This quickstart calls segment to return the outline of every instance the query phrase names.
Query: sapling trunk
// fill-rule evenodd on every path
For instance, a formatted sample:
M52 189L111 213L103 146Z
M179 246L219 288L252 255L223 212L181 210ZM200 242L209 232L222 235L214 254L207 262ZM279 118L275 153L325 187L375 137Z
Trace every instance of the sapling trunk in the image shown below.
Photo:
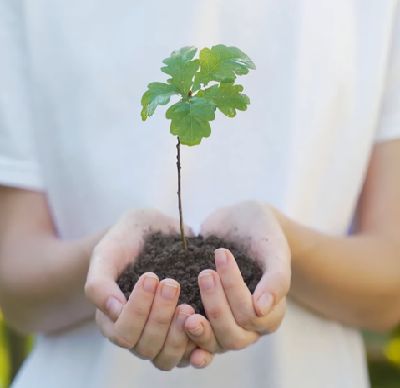
M178 194L179 205L180 227L181 234L183 246L185 251L187 251L187 246L184 227L183 214L182 210L181 189L181 172L180 151L180 141L179 136L177 137L178 141L176 146L177 150L177 160L178 182L178 190L177 194Z

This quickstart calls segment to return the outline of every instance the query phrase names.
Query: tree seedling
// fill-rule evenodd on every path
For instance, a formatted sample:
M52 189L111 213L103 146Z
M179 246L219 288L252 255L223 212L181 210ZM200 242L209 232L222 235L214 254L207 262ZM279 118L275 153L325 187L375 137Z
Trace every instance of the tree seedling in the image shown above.
M244 281L251 293L253 293L263 274L258 265L237 242L221 239L215 236L197 236L186 240L184 229L181 194L181 145L194 146L200 144L203 138L208 138L211 133L210 122L214 120L217 109L228 117L236 117L236 110L245 111L251 100L243 93L243 86L234 84L237 76L248 74L255 66L248 56L237 48L218 45L211 48L204 48L200 51L199 58L195 59L197 51L196 47L185 47L172 53L170 57L162 62L166 65L160 69L171 77L164 83L156 82L148 84L148 89L144 94L141 101L142 107L141 116L144 121L155 113L157 106L169 104L172 96L176 95L180 97L179 101L168 108L165 117L170 120L170 133L177 137L177 161L180 226L181 236L157 233L147 237L145 244L137 259L126 268L117 281L127 300L140 277L147 272L155 272L159 279L172 278L180 284L180 294L178 303L191 305L197 313L205 315L197 279L199 273L206 269L215 270L215 249L223 247L232 253L241 272Z
M177 153L178 193L181 237L184 249L187 250L187 244L184 229L181 193L181 171L180 148L181 144L189 146L199 145L203 138L208 138L211 133L210 122L215 119L216 108L226 116L232 118L236 116L236 110L245 111L250 103L249 97L242 93L244 87L235 83L237 76L248 74L250 69L256 69L255 65L247 55L236 47L228 47L222 44L200 50L199 59L194 59L198 49L194 47L185 47L173 52L170 57L162 61L166 65L160 70L170 76L166 83L155 82L148 85L148 90L144 93L141 102L143 108L141 114L143 121L153 115L157 106L170 104L171 96L176 95L181 97L180 101L170 106L166 112L166 118L171 120L170 133L177 137Z

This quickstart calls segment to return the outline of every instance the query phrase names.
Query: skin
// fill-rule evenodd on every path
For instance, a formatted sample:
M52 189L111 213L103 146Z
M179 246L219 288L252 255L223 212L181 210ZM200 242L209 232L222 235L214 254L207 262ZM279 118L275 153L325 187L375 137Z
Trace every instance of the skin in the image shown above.
M349 238L327 236L299 225L278 213L279 221L282 226L294 254L292 267L293 275L290 295L299 302L320 314L349 326L360 327L375 331L385 331L397 325L400 321L400 139L376 146L372 154L362 193L359 201L355 235Z
M164 279L161 283L155 273L143 273L127 302L116 281L127 265L137 257L143 244L145 238L149 233L158 231L167 234L176 234L180 231L179 220L165 215L157 210L147 209L145 210L133 210L122 217L108 232L94 249L84 290L91 303L97 307L96 321L104 336L120 347L128 349L141 359L151 360L156 367L161 370L170 370L177 366L189 366L190 355L196 346L185 333L185 320L194 313L194 309L190 306L184 305L177 306L180 290L179 285L174 279ZM206 351L201 350L202 357L199 366L194 359L194 365L203 367L211 362L213 355ZM185 232L187 236L194 236L189 227Z
M248 249L252 257L260 264L264 274L253 295L249 291L242 278L238 267L233 256L229 250L221 249L217 250L215 255L216 265L216 271L206 270L199 274L199 284L203 303L209 320L199 315L193 315L186 320L187 335L200 347L214 353L219 353L228 350L238 350L246 348L258 340L260 336L275 332L279 327L286 311L286 296L290 288L291 272L291 259L290 250L283 232L272 211L269 207L262 203L250 201L219 209L205 220L202 227L201 234L205 236L214 235L236 241L240 239Z
M89 265L91 251L104 234L103 232L96 236L70 241L63 241L57 238L44 194L10 188L0 187L0 305L6 319L18 330L25 333L38 332L56 332L71 326L94 315L95 309L84 296L83 289Z
M42 194L7 188L0 188L0 300L5 317L16 327L25 332L43 332L51 334L89 318L96 312L96 321L105 336L120 346L128 348L139 357L151 360L158 369L167 370L190 363L196 367L205 367L211 363L214 353L245 348L264 335L276 330L284 318L286 295L290 295L300 303L320 314L348 325L375 330L385 330L400 323L400 173L400 140L378 144L373 152L360 201L356 234L345 238L324 235L294 222L269 205L257 202L246 202L218 210L204 221L202 231L205 235L214 233L221 237L232 236L247 241L255 259L264 266L265 273L254 294L248 295L233 257L227 250L216 250L216 271L206 270L199 275L201 294L210 322L192 312L190 306L174 307L180 287L171 278L160 283L154 274L145 274L140 280L131 299L126 301L114 281L125 264L135 258L145 235L151 229L170 233L177 230L178 222L156 211L129 212L108 231L83 239L65 242L56 237L45 199ZM176 292L170 300L163 299L162 292L168 283ZM136 239L124 239L125 233L136 233ZM158 285L153 288L144 285L148 280ZM153 303L158 304L157 313L152 310Z

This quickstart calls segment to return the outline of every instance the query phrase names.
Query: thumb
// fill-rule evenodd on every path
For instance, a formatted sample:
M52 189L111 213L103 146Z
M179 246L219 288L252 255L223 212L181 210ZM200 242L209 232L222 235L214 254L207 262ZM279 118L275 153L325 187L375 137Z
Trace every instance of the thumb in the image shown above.
M286 272L266 272L257 286L252 297L254 306L257 316L262 317L267 316L280 301L285 297L289 290L290 286L290 271Z
M105 256L95 253L92 258L87 277L84 290L87 298L94 306L115 322L118 318L123 308L127 301L124 295L116 282L115 272Z

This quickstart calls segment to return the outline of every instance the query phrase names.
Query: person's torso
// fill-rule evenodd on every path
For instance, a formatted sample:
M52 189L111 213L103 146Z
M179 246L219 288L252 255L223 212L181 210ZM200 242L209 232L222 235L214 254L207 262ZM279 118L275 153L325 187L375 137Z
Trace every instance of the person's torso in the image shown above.
M169 132L170 121L165 119L165 107L158 107L154 116L142 123L140 100L149 82L165 82L168 76L160 71L162 61L174 50L190 44L200 48L221 44L236 46L248 54L257 66L257 70L237 80L251 100L249 108L232 119L217 113L210 138L204 139L199 146L182 148L182 189L185 221L197 229L204 218L217 207L242 200L253 199L269 202L300 222L330 233L345 234L354 212L374 138L389 56L392 15L396 1L274 1L244 0L168 1L46 1L25 3L26 33L33 89L35 137L44 180L57 229L62 238L84 236L111 224L130 207L155 207L178 217L176 189L175 139ZM91 332L97 347L94 369L106 382L124 376L118 386L136 381L139 387L152 387L159 382L168 387L241 386L285 388L290 387L366 387L361 339L356 332L315 316L298 306L290 305L283 326L278 332L245 351L222 356L206 371L187 370L164 374L101 341L99 335ZM51 343L67 343L77 333L71 332ZM37 352L51 349L50 343L38 348ZM94 377L85 386L101 381Z

